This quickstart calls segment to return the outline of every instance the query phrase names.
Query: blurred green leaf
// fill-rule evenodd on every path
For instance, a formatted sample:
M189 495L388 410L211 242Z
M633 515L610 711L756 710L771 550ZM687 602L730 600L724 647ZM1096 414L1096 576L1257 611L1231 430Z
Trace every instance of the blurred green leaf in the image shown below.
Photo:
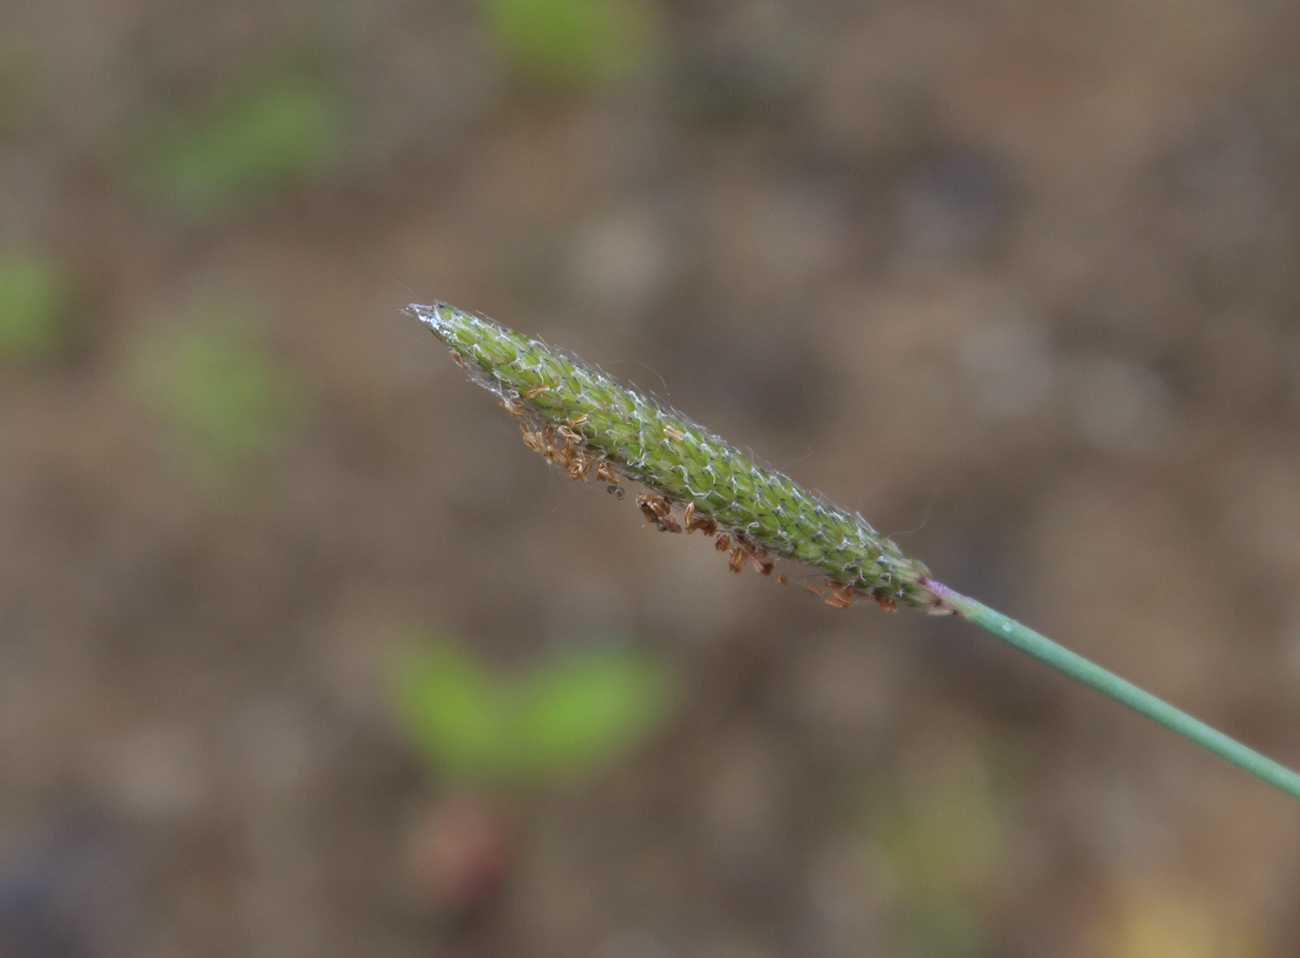
M337 155L342 128L334 102L320 87L300 78L282 78L239 94L227 94L207 109L176 120L159 141L152 158L145 162L146 187L169 209L187 218L204 221L303 181L326 169Z
M22 362L38 361L54 356L66 345L68 338L69 285L63 271L52 262L17 253L0 253L0 358Z
M241 328L241 319L217 314L145 343L136 359L135 379L138 391L167 427L169 436L184 458L208 477L219 479L272 453L288 437L306 407L306 389L272 355L264 342Z
M495 775L514 763L510 705L501 688L472 658L454 646L442 645L427 651L405 669L399 681L397 703L401 715L416 743L435 764L453 776L474 778Z
M496 678L465 652L451 645L440 645L419 655L402 670L396 686L396 709L419 749L442 773L458 778L519 782L576 775L618 757L650 734L666 716L671 697L669 678L660 665L628 651L578 654L543 663L532 672L510 679Z
M580 771L610 759L639 742L663 721L671 698L668 679L661 667L649 659L626 652L600 652L571 657L544 665L525 682L519 694L517 722L521 748L530 765L546 774Z
M493 40L505 58L523 75L539 83L563 86L590 86L618 79L631 70L645 55L654 31L649 9L640 0L482 0Z

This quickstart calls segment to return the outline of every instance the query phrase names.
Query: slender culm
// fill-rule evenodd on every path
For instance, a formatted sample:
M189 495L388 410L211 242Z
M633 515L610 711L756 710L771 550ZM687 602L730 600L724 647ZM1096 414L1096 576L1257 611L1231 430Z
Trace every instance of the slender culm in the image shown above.
M827 603L841 608L869 595L886 608L906 605L937 613L952 613L1300 800L1300 775L1012 619L933 580L925 564L906 554L862 519L799 486L781 473L756 465L748 456L696 423L562 352L485 319L439 303L409 306L408 311L432 330L476 381L496 393L510 413L520 419L525 443L574 478L586 481L592 471L616 492L620 474L653 490L637 500L645 516L665 532L699 531L716 536L716 548L730 552L733 572L749 564L764 575L773 572L772 555L797 560L826 573ZM679 523L674 508L684 509Z

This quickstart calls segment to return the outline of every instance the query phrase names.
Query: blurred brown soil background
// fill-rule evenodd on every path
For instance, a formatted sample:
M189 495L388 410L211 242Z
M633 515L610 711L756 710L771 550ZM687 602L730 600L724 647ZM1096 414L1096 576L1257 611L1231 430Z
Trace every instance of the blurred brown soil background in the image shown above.
M953 621L827 607L799 587L731 573L706 541L655 533L634 506L547 468L520 443L515 425L400 307L441 298L555 342L637 384L893 534L953 587L974 594L1293 766L1300 759L1300 7L1283 1L656 2L610 8L553 2L8 2L0 6L0 250L0 454L0 953L48 956L931 956L1282 957L1300 954L1300 809L1282 795ZM404 649L446 635L503 675L587 645L648 650L674 675L674 706L651 736L587 773L540 784L470 785L423 758L394 712L392 678Z

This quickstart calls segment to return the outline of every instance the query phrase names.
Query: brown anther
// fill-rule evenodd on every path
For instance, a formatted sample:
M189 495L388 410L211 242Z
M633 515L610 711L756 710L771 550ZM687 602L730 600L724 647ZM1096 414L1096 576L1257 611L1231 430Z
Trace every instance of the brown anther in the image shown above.
M536 452L545 456L547 448L543 435L539 432L531 430L525 424L521 427L523 441L528 448Z
M703 516L695 516L694 511L694 503L689 503L684 518L684 527L687 533L691 533L697 530L701 531L707 536L713 536L717 530L717 524L713 519Z
M470 369L470 365L463 355L458 352L453 350L451 353L451 357L456 364L463 369L468 370Z
M578 428L587 422L588 418L588 414L584 414L569 422L568 424L570 428Z
M642 494L638 498L637 503L646 518L654 523L661 532L680 533L682 528L673 518L671 514L671 507L667 500L662 496Z
M715 549L720 552L727 552L730 548L730 536L725 533L719 535L715 543Z
M804 587L806 591L814 595L820 596L825 594L825 590L817 586L810 584L805 584Z
M575 481L580 480L584 482L588 481L588 472L592 463L591 459L587 457L585 453L579 450L575 454L566 467L569 477Z
M620 483L617 475L606 461L602 460L597 463L597 470L596 475L598 480L616 486Z
M557 464L566 467L572 455L572 446L567 442L563 448L558 448L554 445L548 444L543 453L545 458L548 463Z
M847 608L853 605L859 593L850 586L830 581L828 583L831 589L831 595L826 598L826 602L836 608Z
M657 524L661 531L678 533L682 531L681 527L672 517L672 503L666 497L656 494L643 494L638 497L637 502L642 511Z
M656 516L660 518L671 515L672 511L672 505L670 500L663 496L658 494L643 494L638 497L638 502L643 508L647 506L653 511Z
M782 586L786 585L788 581L788 577L784 574L778 574L775 578L776 583Z
M523 418L525 408L522 402L516 399L502 401L502 406L515 418Z
M747 560L751 558L750 552L742 545L738 545L732 551L729 566L730 570L734 573L739 573L743 568Z
M771 556L764 552L760 551L754 553L749 556L749 560L754 567L756 571L765 576L771 575L774 569L775 563Z
M891 612L897 611L897 603L891 596L885 595L875 595L875 600L883 610Z
M566 425L560 425L557 430L561 436L573 442L582 442L582 437Z
M522 399L529 400L545 392L550 391L551 387L548 385L542 384L531 388L522 394Z
M671 427L665 427L664 432L665 436L676 441L680 441L685 438L685 434Z

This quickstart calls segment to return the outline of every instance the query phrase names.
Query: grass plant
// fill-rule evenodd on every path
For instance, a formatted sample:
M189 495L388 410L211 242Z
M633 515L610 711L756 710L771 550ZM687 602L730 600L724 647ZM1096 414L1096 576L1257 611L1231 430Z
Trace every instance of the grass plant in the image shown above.
M324 85L291 74L254 82L248 79L222 91L210 101L172 116L152 139L131 173L145 193L157 206L180 221L196 225L213 223L329 171L338 162L342 135L339 106Z
M444 640L426 647L399 668L393 693L396 709L418 749L442 775L465 786L516 785L572 779L619 756L643 741L665 718L675 693L671 674L659 662L625 647L599 647L549 656L515 674L504 677L469 653L461 644Z
M136 347L129 373L136 394L158 420L164 442L184 470L206 490L220 497L233 490L234 481L255 471L285 445L306 416L311 399L307 386L280 360L257 329L257 321L241 306L202 307L183 323L173 327L150 327Z
M592 475L619 493L621 477L636 481L650 490L636 499L644 514L664 532L714 535L716 549L728 552L733 572L750 566L766 576L775 572L775 556L801 562L825 573L825 586L809 586L833 606L845 608L866 597L891 610L901 605L962 618L1300 800L1300 775L1020 623L934 580L928 568L856 515L807 490L779 472L757 465L744 453L696 423L551 346L446 304L409 306L407 311L438 336L473 380L498 395L507 411L520 421L524 443L577 480L589 481Z
M596 88L626 76L644 59L654 39L654 24L650 8L638 0L480 0L490 36L501 57L522 77L541 86L578 89Z

